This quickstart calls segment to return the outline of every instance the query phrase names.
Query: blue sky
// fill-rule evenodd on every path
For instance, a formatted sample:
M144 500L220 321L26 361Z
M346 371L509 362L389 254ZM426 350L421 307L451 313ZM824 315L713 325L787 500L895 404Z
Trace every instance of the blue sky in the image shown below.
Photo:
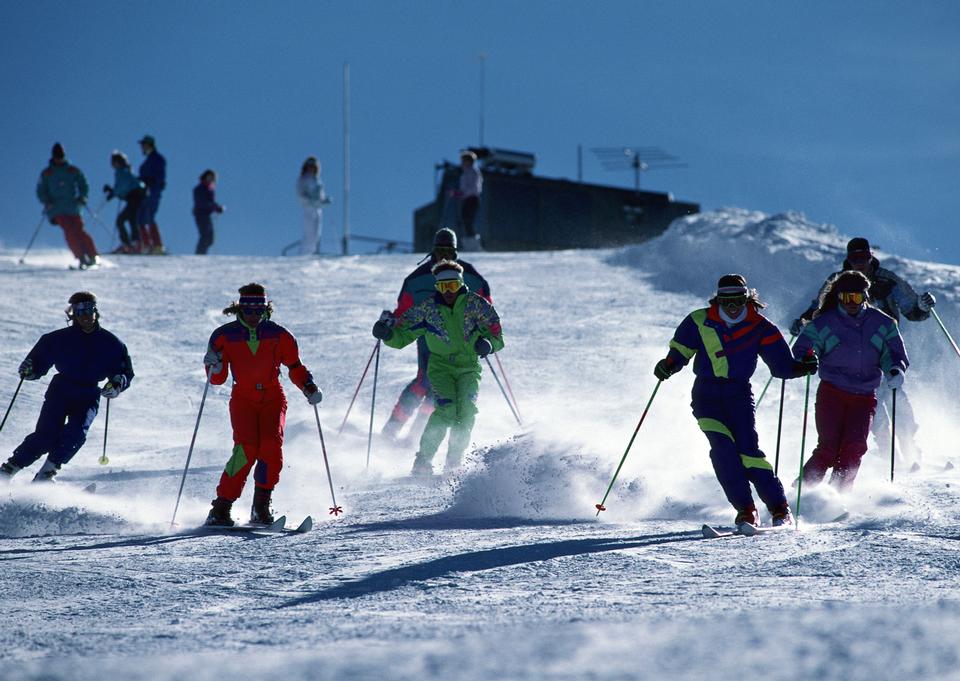
M153 134L170 167L158 221L172 252L192 252L196 237L190 193L201 171L210 166L220 173L218 197L228 211L219 221L213 254L275 254L300 235L300 211L292 190L301 162L316 153L334 204L325 213L323 251L339 249L343 180L341 97L343 62L351 63L351 225L355 234L410 240L413 209L433 198L433 165L479 139L479 53L486 53L485 140L489 145L534 152L541 175L576 178L576 146L658 145L682 159L690 167L646 173L641 184L710 207L737 206L773 213L794 209L908 256L960 264L960 128L960 2L503 2L50 2L4 3L0 13L0 240L7 248L24 246L41 216L33 188L56 140L91 181L92 207L100 205L100 187L113 179L108 156L117 147L140 164L139 136ZM585 152L584 180L630 186L630 173L611 173ZM63 245L59 228L45 227L40 244ZM102 250L110 244L105 229L89 225ZM101 216L112 227L115 202Z

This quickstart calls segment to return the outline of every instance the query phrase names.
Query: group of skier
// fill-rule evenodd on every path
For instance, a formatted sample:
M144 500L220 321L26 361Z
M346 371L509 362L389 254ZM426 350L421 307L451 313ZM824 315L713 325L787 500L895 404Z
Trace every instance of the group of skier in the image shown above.
M830 483L842 491L850 490L857 474L877 408L877 390L883 381L890 390L899 390L903 404L908 404L902 391L909 360L898 327L899 312L915 322L927 318L936 302L932 293L916 294L905 281L880 266L865 238L851 239L842 269L826 279L814 304L791 326L794 343L791 351L781 332L759 312L765 306L740 273L722 276L708 307L691 312L676 329L667 356L658 362L653 372L659 381L666 380L693 359L692 411L709 442L713 469L729 503L737 510L735 523L759 524L759 514L752 495L751 483L770 514L773 526L793 523L783 486L759 445L750 379L761 357L775 377L787 379L820 374L815 407L818 443L802 470L802 481L817 484L832 469ZM912 439L917 427L909 409L901 441L912 456L918 454Z
M663 382L693 360L692 412L709 443L713 469L728 500L737 511L736 523L760 523L751 483L777 526L794 522L783 486L759 445L750 380L761 358L777 378L788 379L820 374L816 402L817 446L802 471L803 482L817 483L832 469L831 483L847 491L855 479L877 407L877 390L883 380L889 389L901 391L909 362L898 327L898 315L917 321L927 318L936 301L930 292L918 296L905 281L880 266L865 238L850 240L842 270L827 278L814 304L793 324L793 350L776 327L759 312L766 306L740 273L721 276L709 306L689 313L675 331L668 354L653 368L656 378ZM492 303L489 285L471 264L458 259L456 234L447 227L436 232L431 253L403 282L395 310L383 312L372 328L374 338L392 348L418 344L417 377L405 387L382 432L393 440L414 413L421 413L410 432L423 427L411 474L431 477L433 459L444 439L448 438L445 472L458 467L468 446L475 418L482 359L504 347L500 319ZM273 306L261 284L251 283L239 288L240 297L222 311L235 319L212 333L203 360L209 383L218 385L233 377L230 407L234 443L207 520L210 525L233 525L231 510L253 468L255 484L251 523L272 523L271 495L280 478L286 399L279 381L281 364L312 406L321 402L323 394L300 358L296 340L290 332L272 320ZM34 480L52 480L83 444L102 397L113 399L129 388L134 375L127 348L100 325L96 297L88 291L72 295L66 313L71 326L43 335L18 368L22 380L36 380L56 366L36 427L0 469L8 477L48 455ZM911 442L916 426L910 414L905 442Z

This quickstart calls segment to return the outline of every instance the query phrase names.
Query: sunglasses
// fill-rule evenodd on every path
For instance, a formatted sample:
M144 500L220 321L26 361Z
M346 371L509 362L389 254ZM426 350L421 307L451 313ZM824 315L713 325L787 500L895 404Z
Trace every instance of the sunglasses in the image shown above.
M839 301L844 304L854 304L859 305L863 303L866 297L865 293L859 292L839 292Z
M436 282L435 286L438 291L442 293L455 293L460 290L464 283L458 279L451 279L449 280L442 280Z
M737 307L745 305L747 301L747 295L736 295L738 296L724 297L718 297L719 304L726 307Z
M265 312L266 308L265 306L245 306L241 308L242 313L246 315L261 315Z
M95 303L89 302L82 303L73 304L73 312L75 316L91 316L97 314L97 308Z
M457 255L457 251L455 248L446 246L440 246L434 248L434 253L438 258L442 259L455 260Z

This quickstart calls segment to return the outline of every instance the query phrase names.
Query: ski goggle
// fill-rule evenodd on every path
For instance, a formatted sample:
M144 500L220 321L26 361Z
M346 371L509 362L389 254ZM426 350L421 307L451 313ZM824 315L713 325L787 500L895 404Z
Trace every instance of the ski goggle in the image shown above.
M862 292L839 292L839 301L844 304L854 304L859 305L863 303L866 297L866 295Z
M73 305L72 307L74 316L94 316L97 312L97 307L95 302L81 302Z
M441 280L436 282L435 285L436 289L441 293L455 293L460 290L463 285L462 281L458 279L449 279L447 280Z
M262 316L266 310L266 306L241 306L241 312L245 315L257 315Z
M747 296L744 294L733 296L726 296L718 297L719 304L725 307L737 307L745 305L747 301Z

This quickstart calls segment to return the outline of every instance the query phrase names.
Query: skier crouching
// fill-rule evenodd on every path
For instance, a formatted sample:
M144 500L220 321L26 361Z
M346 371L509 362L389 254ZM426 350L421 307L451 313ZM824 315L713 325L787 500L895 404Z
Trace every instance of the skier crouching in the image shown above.
M430 354L427 369L435 407L421 437L412 472L414 476L432 476L432 459L450 429L445 470L456 469L470 442L470 437L477 413L476 403L481 375L480 359L504 347L500 320L492 304L466 287L463 280L463 267L456 262L444 260L433 266L436 292L397 317L385 311L373 328L373 335L392 348L402 348L424 336Z
M279 380L281 364L287 366L290 379L304 394L311 405L319 404L323 396L309 371L300 361L296 339L290 332L270 320L273 308L262 285L251 283L240 287L240 299L223 310L223 314L236 315L236 320L217 328L211 336L204 362L211 384L222 385L230 372L234 380L229 406L234 442L232 454L220 479L206 525L232 526L231 510L233 502L240 497L253 464L257 464L254 472L255 488L250 520L251 524L271 524L274 519L270 504L272 492L279 480L282 466L282 447L287 402Z
M21 378L28 381L38 380L54 367L58 370L47 390L34 432L27 436L8 461L0 466L0 476L11 477L47 453L47 459L35 476L33 482L53 480L61 466L69 462L86 441L87 433L98 412L101 397L114 398L128 388L134 376L132 365L126 346L114 335L100 326L96 298L93 293L82 291L71 295L66 313L71 326L42 335L18 369ZM109 379L102 388L97 384L104 379Z
M755 289L748 289L745 278L737 273L720 277L716 294L709 302L710 307L694 311L683 320L673 336L668 355L656 365L654 373L659 380L666 380L693 359L693 370L696 376L692 391L692 411L710 444L710 456L716 476L728 500L737 511L735 523L759 524L759 516L751 494L751 482L771 514L773 525L792 524L792 518L782 485L759 446L755 423L754 403L750 379L756 368L758 357L762 358L776 378L793 378L815 373L818 359L814 356L795 361L780 331L758 311L766 306L759 301Z

